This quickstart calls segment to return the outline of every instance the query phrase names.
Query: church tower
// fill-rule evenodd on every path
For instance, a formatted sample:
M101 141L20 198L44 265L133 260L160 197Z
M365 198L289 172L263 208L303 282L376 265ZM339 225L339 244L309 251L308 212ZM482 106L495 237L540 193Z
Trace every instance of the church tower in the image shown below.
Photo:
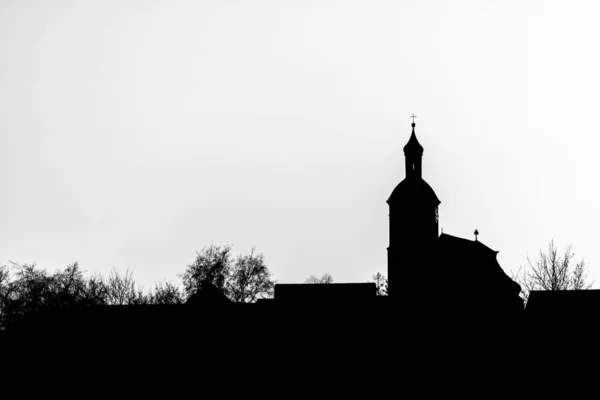
M413 119L411 136L404 148L406 175L404 180L398 184L387 201L389 208L390 232L390 240L388 249L388 295L396 299L406 295L410 295L417 282L423 282L422 274L427 272L427 261L438 236L438 206L440 202L432 188L422 179L422 162L423 148L418 141L415 132L415 124Z

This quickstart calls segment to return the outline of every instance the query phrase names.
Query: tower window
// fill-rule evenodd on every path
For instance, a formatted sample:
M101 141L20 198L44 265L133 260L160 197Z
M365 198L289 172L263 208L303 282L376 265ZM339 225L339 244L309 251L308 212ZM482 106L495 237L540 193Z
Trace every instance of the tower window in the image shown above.
M412 168L414 171L415 167L415 164L412 164Z

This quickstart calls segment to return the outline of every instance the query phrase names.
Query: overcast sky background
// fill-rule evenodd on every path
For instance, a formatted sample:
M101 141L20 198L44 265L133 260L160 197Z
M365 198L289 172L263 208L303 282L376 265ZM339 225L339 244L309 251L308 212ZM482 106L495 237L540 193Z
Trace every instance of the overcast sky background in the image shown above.
M440 225L447 234L472 239L476 227L481 241L498 252L499 263L509 275L554 239L560 250L572 243L577 257L588 261L591 278L600 281L598 149L600 126L600 53L598 49L600 5L594 1L227 1L52 1L0 1L0 262L33 263L53 271L77 260L88 273L133 270L136 281L147 288L156 281L175 280L205 244L231 244L235 253L248 253L254 245L279 282L302 282L311 274L331 273L337 282L362 282L387 269L388 211L386 200L405 174L402 148L410 136L410 115L415 112L419 142L424 146L423 175L440 198Z

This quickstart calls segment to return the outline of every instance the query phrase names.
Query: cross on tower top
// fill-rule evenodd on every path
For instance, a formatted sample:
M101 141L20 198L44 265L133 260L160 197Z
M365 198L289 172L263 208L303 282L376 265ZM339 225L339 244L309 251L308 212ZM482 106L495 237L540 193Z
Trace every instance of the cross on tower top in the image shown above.
M409 117L412 118L413 121L412 122L414 125L414 121L416 117L414 114L414 112L412 116Z

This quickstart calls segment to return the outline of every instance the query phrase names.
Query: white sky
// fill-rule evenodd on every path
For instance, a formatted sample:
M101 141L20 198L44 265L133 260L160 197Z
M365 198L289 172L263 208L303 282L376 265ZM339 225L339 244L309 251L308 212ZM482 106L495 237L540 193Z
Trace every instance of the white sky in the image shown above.
M417 135L424 148L424 176L440 197L440 224L446 233L470 239L476 227L482 242L499 252L499 262L509 274L554 239L560 250L572 242L576 257L587 260L591 277L600 282L600 250L595 241L600 220L598 207L600 159L597 155L600 100L599 3L592 1L260 1L49 1L3 0L0 4L0 264L33 262L52 271L77 260L83 269L107 275L111 269L133 270L137 282L147 287L156 281L175 280L204 245L230 243L237 254L256 246L279 282L301 282L311 274L331 273L337 282L367 281L376 271L387 271L388 221L387 197L404 176L403 147L410 135L410 114L417 114Z

